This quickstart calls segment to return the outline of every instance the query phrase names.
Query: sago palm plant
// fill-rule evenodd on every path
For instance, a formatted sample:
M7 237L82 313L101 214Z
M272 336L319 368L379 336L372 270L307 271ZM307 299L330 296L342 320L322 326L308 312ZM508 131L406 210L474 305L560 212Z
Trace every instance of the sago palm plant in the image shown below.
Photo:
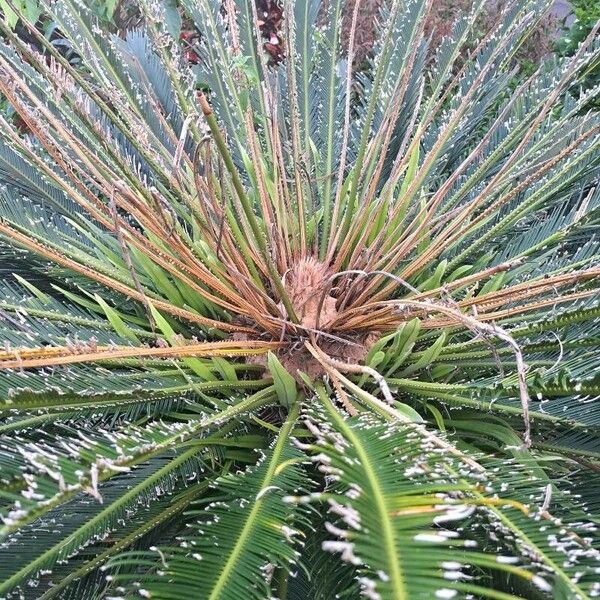
M70 62L27 21L35 48L0 22L0 90L20 120L0 116L0 225L2 264L0 311L0 495L1 501L0 598L314 599L589 598L600 594L597 527L600 492L599 328L600 116L585 111L594 90L579 94L578 81L600 57L596 28L572 58L559 63L549 59L531 78L518 78L512 58L548 7L543 0L513 0L491 31L477 32L481 0L456 23L452 37L432 49L422 31L434 0L384 2L369 69L351 70L361 1L354 3L348 37L341 35L343 0L284 1L283 60L275 65L266 51L253 0L184 0L181 5L200 32L194 61L183 59L165 2L140 0L144 26L122 38L105 34L81 0L59 0L42 4L72 48Z

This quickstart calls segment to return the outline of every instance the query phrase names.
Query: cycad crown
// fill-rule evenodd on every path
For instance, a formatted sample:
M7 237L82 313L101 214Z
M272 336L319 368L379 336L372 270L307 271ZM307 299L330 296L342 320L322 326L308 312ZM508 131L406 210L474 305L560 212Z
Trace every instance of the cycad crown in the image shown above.
M104 32L82 1L58 0L41 3L70 46L71 61L21 16L37 46L25 42L0 20L0 91L20 120L0 115L0 228L3 278L0 295L0 499L0 598L306 599L527 598L590 598L600 594L594 536L599 506L598 260L600 117L586 108L597 90L579 91L577 80L600 59L596 28L574 57L557 64L550 59L530 78L519 77L513 56L548 8L543 0L514 0L491 31L479 31L484 2L477 1L438 48L430 48L423 31L434 0L386 0L378 24L378 39L367 65L352 69L360 3L283 0L283 59L275 65L266 51L253 0L183 0L181 9L197 28L200 42L182 48L177 41L179 14L170 3L139 0L143 25L122 38ZM342 14L350 20L349 35L342 36Z

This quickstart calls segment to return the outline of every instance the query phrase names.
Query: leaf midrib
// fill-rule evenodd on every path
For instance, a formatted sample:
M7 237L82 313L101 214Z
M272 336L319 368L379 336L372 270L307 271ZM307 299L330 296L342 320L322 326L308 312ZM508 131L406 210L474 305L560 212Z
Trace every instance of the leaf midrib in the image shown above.
M265 497L264 496L255 501L246 518L246 521L229 556L214 585L211 593L206 600L218 600L222 597L222 593L233 570L253 529L257 526L258 521L257 516L263 505ZM290 410L286 422L282 428L273 451L270 463L259 490L264 489L270 485L274 475L286 442L298 415L298 404L296 403Z
M350 442L363 466L366 475L382 528L385 556L389 566L387 573L390 578L390 582L394 592L393 597L397 600L401 600L409 598L403 576L397 551L396 537L390 517L390 511L387 506L385 497L380 488L376 471L360 439L333 406L327 397L320 394L322 400L336 424Z

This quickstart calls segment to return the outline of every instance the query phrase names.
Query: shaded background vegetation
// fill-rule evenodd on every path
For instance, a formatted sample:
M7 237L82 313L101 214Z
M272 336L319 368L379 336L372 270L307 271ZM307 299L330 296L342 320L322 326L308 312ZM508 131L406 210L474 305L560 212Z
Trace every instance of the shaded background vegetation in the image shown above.
M579 44L589 33L592 27L600 18L600 2L596 0L571 0L553 13L541 16L537 30L518 51L517 58L524 72L531 72L540 61L554 51L567 56L572 55ZM90 0L89 5L106 26L116 32L125 32L138 26L143 17L133 0ZM459 15L469 10L473 0L438 0L426 26L426 33L432 37L431 48L437 48L442 39L451 34L453 24ZM360 65L370 56L376 34L375 26L383 0L360 0L362 5L359 13L356 36L356 64ZM279 30L281 23L281 0L256 0L259 11L263 18L262 26L266 44L270 45L273 53L277 53L273 37ZM191 22L182 21L177 0L164 0L171 18L170 29L178 32L183 45L188 49L193 45L197 35ZM59 43L60 32L55 31L55 24L45 18L37 0L19 0L15 3L28 14L39 18L39 28ZM490 3L481 19L481 31L485 31L497 20L506 0ZM26 40L31 38L4 0L0 0L0 13L7 13L12 23ZM357 0L350 0L345 8L344 21L344 36L348 36L353 9ZM589 74L587 85L598 83L600 72L597 65ZM194 60L194 53L190 51L190 59ZM572 8L567 14L568 6Z

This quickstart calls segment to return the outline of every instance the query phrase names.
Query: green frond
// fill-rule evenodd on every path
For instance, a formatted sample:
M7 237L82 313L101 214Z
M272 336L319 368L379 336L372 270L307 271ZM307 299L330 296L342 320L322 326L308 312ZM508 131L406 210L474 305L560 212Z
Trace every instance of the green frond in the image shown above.
M104 487L101 504L92 498L71 502L44 515L49 523L60 522L60 530L44 532L37 524L22 528L21 533L26 537L34 535L37 543L33 548L21 545L18 538L8 545L19 559L3 565L1 593L5 595L23 581L35 581L40 574L52 573L57 562L65 561L85 548L85 555L92 556L89 545L97 540L102 541L116 528L125 525L134 514L178 486L177 479L184 481L197 471L204 472L205 468L200 459L201 448L193 448L175 457L163 457L133 472L132 476L114 478L111 483ZM51 578L41 577L46 582ZM126 533L120 530L119 535Z
M478 597L513 598L488 587L495 569L543 591L562 589L576 597L592 597L598 554L586 539L586 531L593 527L584 513L569 513L570 500L556 491L551 503L543 501L547 490L554 487L542 470L535 476L536 462L531 456L521 456L519 461L497 461L482 457L480 470L475 470L432 447L430 440L407 427L383 422L366 415L347 421L327 399L323 399L325 410L311 409L306 416L316 442L305 447L333 483L323 492L295 500L321 502L329 507L330 522L326 526L333 539L323 542L323 548L341 554L342 560L354 565L363 594L384 598L451 597L471 593ZM482 519L498 532L492 543L485 528L482 541L477 539ZM573 527L562 528L562 517L570 516Z
M188 528L178 548L163 548L159 561L149 553L126 554L108 564L110 570L139 561L140 565L148 564L149 559L157 562L156 567L149 573L145 573L133 591L142 586L150 597L175 599L190 594L198 594L207 599L231 599L246 595L252 598L269 597L275 569L282 569L286 572L298 562L301 553L293 547L302 544L302 532L295 529L296 515L292 505L282 501L286 495L297 493L309 485L301 468L302 456L292 445L290 437L298 415L297 404L291 410L276 440L255 466L243 473L231 474L217 481L214 496L205 507L188 510ZM114 575L113 580L120 583L133 577L128 575Z

